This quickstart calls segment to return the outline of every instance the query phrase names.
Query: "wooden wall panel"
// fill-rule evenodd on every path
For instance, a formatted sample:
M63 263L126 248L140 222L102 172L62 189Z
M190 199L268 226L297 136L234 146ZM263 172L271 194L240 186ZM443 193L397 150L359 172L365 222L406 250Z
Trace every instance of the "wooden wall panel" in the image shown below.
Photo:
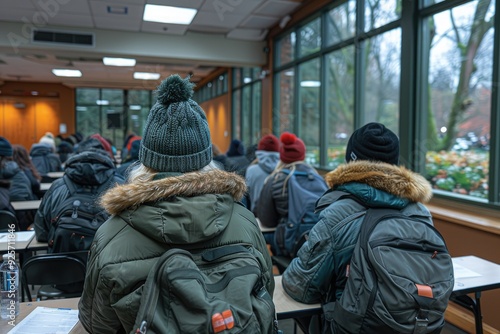
M4 99L0 101L3 106L2 129L2 136L8 139L11 144L19 144L24 146L28 150L30 149L33 142L37 140L35 137L35 113L36 109L34 101L26 101L18 99L14 100L8 99ZM21 103L26 106L23 108L17 108L14 104Z
M59 134L60 116L59 99L45 99L43 100L36 100L35 127L35 140L37 141L47 132L51 132L55 136Z
M231 118L231 111L229 98L229 94L223 95L203 103L200 105L206 114L211 134L212 142L216 144L223 154L228 150L230 142L231 124L230 120Z

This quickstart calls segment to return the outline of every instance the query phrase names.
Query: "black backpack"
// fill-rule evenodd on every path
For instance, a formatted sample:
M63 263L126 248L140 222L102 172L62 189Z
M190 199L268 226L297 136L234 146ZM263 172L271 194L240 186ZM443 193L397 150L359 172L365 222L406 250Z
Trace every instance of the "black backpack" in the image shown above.
M173 334L196 333L260 333L265 334L278 333L275 307L271 296L265 287L262 264L264 260L261 254L251 244L234 244L196 251L173 248L164 253L150 271L143 289L140 306L132 333L152 334L165 333Z
M52 219L52 223L48 233L48 253L54 253L78 251L89 249L98 228L108 219L109 215L106 211L97 204L98 197L111 186L114 178L110 177L107 182L99 186L88 186L77 188L66 174L62 177L69 190L70 194L59 206L57 210L58 214Z
M454 286L453 264L442 235L427 221L421 217L407 216L397 210L386 208L369 208L366 212L347 272L347 282L340 300L326 305L325 318L330 321L330 330L334 333L440 333L444 325L444 313Z

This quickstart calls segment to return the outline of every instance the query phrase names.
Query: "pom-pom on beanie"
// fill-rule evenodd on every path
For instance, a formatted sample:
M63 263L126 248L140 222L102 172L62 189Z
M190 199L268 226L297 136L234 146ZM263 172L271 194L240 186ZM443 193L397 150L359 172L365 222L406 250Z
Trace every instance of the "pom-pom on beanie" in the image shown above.
M259 150L275 152L279 152L280 145L279 142L278 138L272 134L268 134L268 135L263 136L259 142L258 145L257 149Z
M282 144L280 148L280 158L282 162L286 163L290 163L298 161L301 161L305 159L305 152L306 150L304 142L293 134L288 132L284 132L280 137L280 140Z
M373 122L365 125L355 131L351 136L347 145L345 158L347 162L361 160L365 160L378 161L396 165L399 163L399 139L394 133L382 124Z
M11 157L13 156L13 150L11 145L9 141L3 137L0 137L0 156Z
M184 173L199 170L210 163L212 159L212 148L209 128L205 113L197 103L191 99L194 84L190 82L189 78L183 79L178 75L172 75L163 81L157 89L157 99L148 116L141 142L139 153L139 160L146 166L160 172L177 172Z

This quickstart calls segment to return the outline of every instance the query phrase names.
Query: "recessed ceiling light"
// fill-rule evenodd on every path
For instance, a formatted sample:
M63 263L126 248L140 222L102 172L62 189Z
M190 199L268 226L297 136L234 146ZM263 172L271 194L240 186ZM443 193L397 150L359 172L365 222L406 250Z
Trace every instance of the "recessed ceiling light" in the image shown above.
M146 4L144 12L143 19L145 21L157 22L175 24L180 24L187 25L191 23L198 10L191 8L187 8L177 7Z
M53 69L52 72L54 75L62 77L81 77L82 75L81 71L77 70L65 69Z
M160 74L158 73L139 72L134 72L134 79L151 80L156 80L160 78Z
M96 104L99 105L109 105L109 101L107 100L96 100Z
M300 84L301 87L319 87L321 86L321 82L319 81L302 81Z
M121 58L107 57L103 57L103 61L104 65L111 66L135 66L136 62L136 60L135 59L127 58Z

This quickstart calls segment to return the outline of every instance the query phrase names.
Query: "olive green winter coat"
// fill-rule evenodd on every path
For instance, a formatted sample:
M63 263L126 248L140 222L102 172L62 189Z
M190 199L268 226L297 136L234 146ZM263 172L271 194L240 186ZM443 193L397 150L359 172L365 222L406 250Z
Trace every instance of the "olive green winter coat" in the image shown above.
M239 242L251 243L262 253L261 262L266 271L265 276L269 293L273 295L274 285L271 260L265 242L252 213L235 201L240 200L246 190L244 178L218 169L207 172L194 172L143 183L135 183L120 185L108 191L101 200L102 206L113 215L97 232L91 248L83 294L79 304L79 317L87 332L101 334L123 332L128 333L132 330L138 309L143 285L150 269L164 252L173 247L188 249L206 248Z

